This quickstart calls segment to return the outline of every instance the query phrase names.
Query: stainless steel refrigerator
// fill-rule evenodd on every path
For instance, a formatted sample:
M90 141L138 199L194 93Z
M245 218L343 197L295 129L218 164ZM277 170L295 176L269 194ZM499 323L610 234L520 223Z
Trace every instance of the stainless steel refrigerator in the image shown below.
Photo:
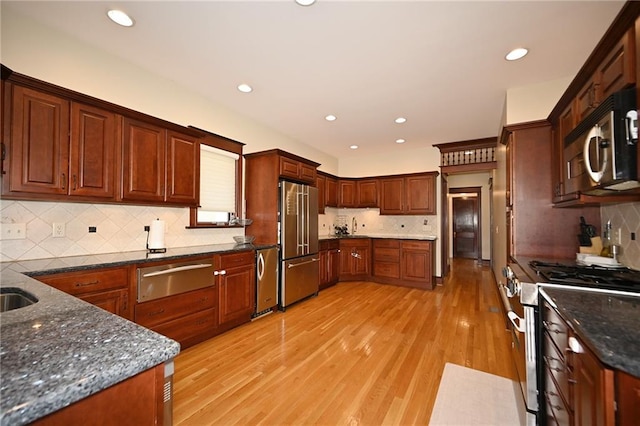
M317 294L319 289L318 227L318 193L316 188L306 185L281 180L280 185L279 235L281 248L281 271L279 308L284 311L286 307L309 296Z

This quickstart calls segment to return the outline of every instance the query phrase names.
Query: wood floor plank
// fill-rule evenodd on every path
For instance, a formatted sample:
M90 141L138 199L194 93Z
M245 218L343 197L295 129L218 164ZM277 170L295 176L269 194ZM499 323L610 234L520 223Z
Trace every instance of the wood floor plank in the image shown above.
M176 371L174 379L174 421L176 425L335 424L391 425L428 424L445 362L451 362L512 379L516 377L509 353L509 337L498 306L500 302L490 270L471 261L455 259L450 277L443 285L428 291L363 282L342 283L321 292L319 296L289 307L285 313L274 313L183 351L176 359Z

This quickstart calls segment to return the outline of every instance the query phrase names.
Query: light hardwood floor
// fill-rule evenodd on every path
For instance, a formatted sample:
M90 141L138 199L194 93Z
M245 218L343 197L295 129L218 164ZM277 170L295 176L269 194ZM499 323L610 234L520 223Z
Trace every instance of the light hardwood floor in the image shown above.
M450 362L512 379L516 377L509 354L509 345L493 277L490 268L478 266L472 260L455 260L450 278L431 292L364 282L341 283L321 292L319 296L292 306L284 313L274 313L183 351L177 358L174 386L174 421L176 425L239 424L291 425L310 424L333 425L428 424L445 363Z

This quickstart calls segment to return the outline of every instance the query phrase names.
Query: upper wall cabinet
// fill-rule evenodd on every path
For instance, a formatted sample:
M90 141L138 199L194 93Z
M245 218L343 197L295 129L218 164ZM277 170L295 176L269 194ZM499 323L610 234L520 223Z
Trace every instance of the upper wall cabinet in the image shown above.
M2 167L2 197L9 199L104 202L117 202L141 204L196 206L198 201L199 132L56 86L15 73L2 66L3 88L2 111L3 152Z
M314 185L316 182L316 171L317 165L309 163L300 159L292 158L284 156L279 156L280 176L284 178L290 178L294 180Z
M103 109L70 101L54 95L15 85L7 84L5 88L5 104L10 112L9 119L4 120L7 155L6 175L3 180L2 190L4 198L58 198L62 196L97 198L104 200L114 200L115 186L116 119L114 114Z
M437 172L430 172L426 173L383 177L380 178L380 214L385 215L434 215L437 213L436 204L436 182Z

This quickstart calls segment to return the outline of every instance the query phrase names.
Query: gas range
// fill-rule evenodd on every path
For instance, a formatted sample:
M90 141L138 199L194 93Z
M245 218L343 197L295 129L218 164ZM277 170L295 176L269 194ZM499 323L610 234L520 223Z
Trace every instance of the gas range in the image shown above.
M538 283L548 283L558 285L575 286L587 289L596 289L636 293L640 293L640 272L626 267L618 268L590 265L572 265L566 264L533 260L529 262L529 266L536 274L539 278Z

